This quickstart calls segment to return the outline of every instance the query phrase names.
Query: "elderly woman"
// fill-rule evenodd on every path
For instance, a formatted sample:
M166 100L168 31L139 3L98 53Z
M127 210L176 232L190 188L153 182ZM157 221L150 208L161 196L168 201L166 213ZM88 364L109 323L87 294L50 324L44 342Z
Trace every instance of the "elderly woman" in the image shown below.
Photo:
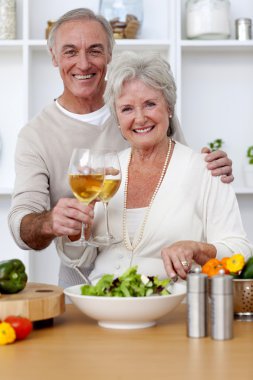
M150 54L143 56L128 52L114 59L109 69L105 99L117 121L122 135L132 146L119 154L123 174L121 187L109 204L110 216L110 224L113 234L123 242L107 247L72 248L65 245L66 238L59 239L58 246L61 257L65 264L80 271L96 257L94 268L90 275L91 280L105 273L114 273L117 277L130 266L137 265L140 273L173 277L177 275L184 280L193 262L202 265L211 258L229 256L236 252L242 252L246 258L252 255L252 246L248 241L242 225L240 214L234 191L230 185L222 184L218 177L213 177L208 170L201 154L173 140L173 118L176 99L176 86L168 63L158 55ZM94 212L93 235L102 234L104 227L103 207L97 202Z

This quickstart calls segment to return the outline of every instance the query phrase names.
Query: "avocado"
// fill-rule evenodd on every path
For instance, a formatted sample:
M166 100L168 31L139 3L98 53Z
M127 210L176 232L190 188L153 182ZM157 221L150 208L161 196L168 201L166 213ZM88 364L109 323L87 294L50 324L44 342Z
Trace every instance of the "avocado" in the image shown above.
M249 258L244 266L240 275L240 278L245 279L253 279L253 257Z

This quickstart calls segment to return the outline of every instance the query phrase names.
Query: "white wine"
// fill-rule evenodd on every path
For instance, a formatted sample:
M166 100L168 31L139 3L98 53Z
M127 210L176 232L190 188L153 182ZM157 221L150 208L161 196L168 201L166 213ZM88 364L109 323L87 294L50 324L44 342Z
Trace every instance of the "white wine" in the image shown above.
M121 179L105 179L103 184L102 189L98 196L103 202L108 202L115 194L119 188L121 181Z
M69 176L69 180L70 186L74 195L79 201L84 202L88 204L97 197L101 190L103 185L104 179L104 175L102 174L90 174L86 175L82 174L70 174Z

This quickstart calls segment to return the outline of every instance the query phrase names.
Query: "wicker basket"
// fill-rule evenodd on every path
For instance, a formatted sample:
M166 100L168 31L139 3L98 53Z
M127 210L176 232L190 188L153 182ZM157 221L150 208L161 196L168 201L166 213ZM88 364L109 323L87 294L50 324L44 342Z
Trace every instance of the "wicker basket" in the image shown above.
M236 319L251 320L253 321L253 279L234 279L233 281L234 301L234 314Z

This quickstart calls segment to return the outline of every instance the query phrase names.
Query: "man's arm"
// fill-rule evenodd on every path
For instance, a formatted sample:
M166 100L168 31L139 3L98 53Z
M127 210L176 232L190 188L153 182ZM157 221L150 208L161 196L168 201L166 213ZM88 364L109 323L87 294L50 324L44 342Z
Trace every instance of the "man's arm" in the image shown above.
M80 203L78 200L69 198L64 198L59 200L55 207L51 211L47 211L40 213L32 213L23 217L20 227L20 236L26 245L35 250L40 250L46 248L52 241L56 237L67 235L74 238L80 234L82 222L88 225L91 225L94 216L93 205L86 206Z

